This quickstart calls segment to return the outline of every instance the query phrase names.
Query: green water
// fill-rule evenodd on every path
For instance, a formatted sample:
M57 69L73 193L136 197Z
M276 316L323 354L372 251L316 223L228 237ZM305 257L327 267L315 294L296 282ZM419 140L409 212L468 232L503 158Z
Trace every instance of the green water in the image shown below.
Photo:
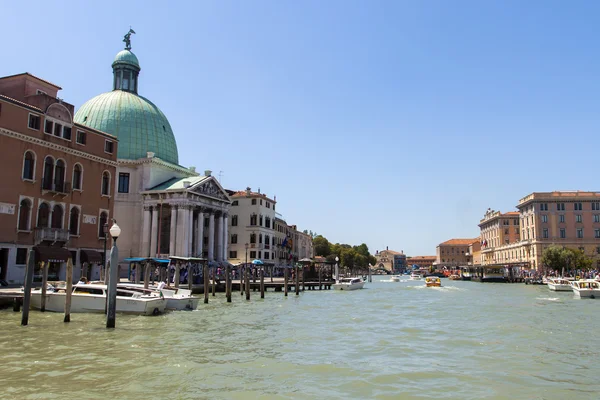
M359 292L309 291L284 298L283 293L267 292L263 301L255 291L249 303L236 291L230 305L220 293L194 311L170 313L156 317L118 315L116 330L105 330L103 315L73 314L70 324L63 324L61 314L31 312L29 327L20 327L20 314L7 310L0 311L0 399L396 399L427 398L460 399L599 399L600 351L598 312L600 300L575 299L571 293L550 293L546 287L517 284L489 284L443 280L443 288L424 288L422 282L387 282L378 277Z

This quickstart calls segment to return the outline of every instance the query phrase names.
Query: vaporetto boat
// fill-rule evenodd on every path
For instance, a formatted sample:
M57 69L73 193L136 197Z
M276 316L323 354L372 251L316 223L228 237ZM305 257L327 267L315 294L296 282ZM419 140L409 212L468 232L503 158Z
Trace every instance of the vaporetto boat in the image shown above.
M164 311L167 303L166 299L162 296L146 295L142 293L122 288L117 288L116 307L116 311L120 313L140 314L149 315L156 315ZM107 286L102 284L75 284L73 288L71 300L71 313L86 313L105 312ZM46 302L45 309L48 311L59 312L64 312L66 295L66 289L50 286L46 293ZM36 288L31 291L31 304L34 309L41 309L42 288Z

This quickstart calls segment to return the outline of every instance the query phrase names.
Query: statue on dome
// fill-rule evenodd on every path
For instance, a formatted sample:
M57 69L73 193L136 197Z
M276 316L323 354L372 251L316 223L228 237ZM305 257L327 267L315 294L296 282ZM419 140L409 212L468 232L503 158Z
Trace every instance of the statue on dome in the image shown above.
M125 49L127 50L131 50L131 39L130 41L131 34L135 34L135 32L130 26L130 29L126 35L124 36L123 43L124 41L126 45Z

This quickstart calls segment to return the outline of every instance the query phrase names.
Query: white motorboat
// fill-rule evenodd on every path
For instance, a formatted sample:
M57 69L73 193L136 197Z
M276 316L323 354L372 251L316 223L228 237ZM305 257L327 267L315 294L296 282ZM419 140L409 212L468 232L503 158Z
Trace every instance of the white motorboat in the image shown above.
M402 279L402 275L392 275L390 278L391 281L394 282L400 282Z
M122 313L156 315L164 311L167 303L164 297L152 295L148 295L135 291L122 288L117 288L116 311ZM74 284L71 300L71 313L84 313L105 312L107 290L107 286L102 284ZM51 287L47 290L45 310L56 312L64 312L66 293L66 289ZM41 299L42 295L41 288L37 288L31 291L31 306L36 309L41 309Z
M582 279L584 280L572 281L571 284L574 293L576 297L584 298L593 298L600 297L600 282L590 279Z
M419 273L415 272L411 273L409 280L421 280L423 279L423 275Z
M177 288L167 288L162 281L158 286L151 286L147 289L145 289L143 284L119 283L118 287L137 291L156 296L162 295L166 300L166 309L171 310L194 310L197 308L200 298L193 296L189 289Z
M547 285L549 290L558 291L569 291L569 292L573 291L573 288L570 281L566 279L562 278L548 278L547 281Z
M363 288L365 283L359 276L354 278L342 278L337 281L332 287L336 290L354 290Z

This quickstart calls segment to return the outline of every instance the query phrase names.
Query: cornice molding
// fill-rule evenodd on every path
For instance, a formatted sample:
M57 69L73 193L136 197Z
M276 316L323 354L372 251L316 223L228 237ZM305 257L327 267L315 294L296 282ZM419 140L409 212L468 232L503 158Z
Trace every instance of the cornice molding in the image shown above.
M52 142L9 130L0 127L0 135L5 136L51 149L60 151L79 157L111 166L115 167L119 166L117 162L97 156L81 151L69 148Z

